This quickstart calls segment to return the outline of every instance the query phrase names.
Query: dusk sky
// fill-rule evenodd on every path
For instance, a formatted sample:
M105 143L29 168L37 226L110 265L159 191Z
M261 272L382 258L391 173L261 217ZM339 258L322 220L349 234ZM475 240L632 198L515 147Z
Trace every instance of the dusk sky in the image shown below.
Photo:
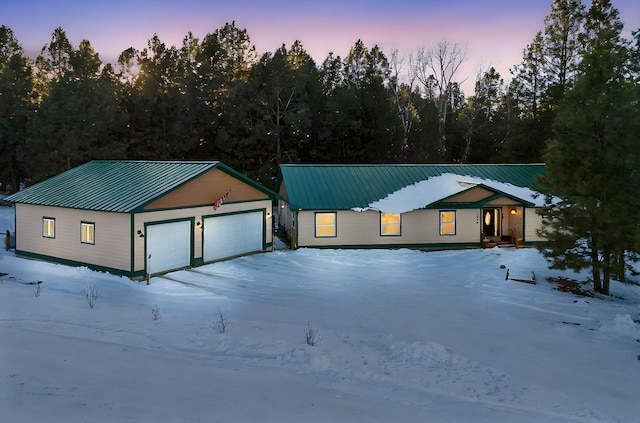
M224 1L216 0L122 0L100 1L0 0L0 24L10 27L25 51L34 57L50 39L55 27L62 27L75 47L84 39L88 40L104 62L115 63L119 54L130 46L142 50L155 33L164 44L180 47L184 36L191 31L199 39L221 27L227 22L235 21L238 28L246 29L259 54L276 51L283 43L288 47L297 39L317 63L321 64L330 51L344 58L357 39L361 39L368 48L378 45L388 57L395 48L402 55L433 46L442 40L467 46L467 59L456 81L468 80L463 86L467 95L472 94L474 76L477 70L495 66L505 80L510 78L509 69L521 61L523 49L531 42L537 32L544 29L544 19L550 12L551 0L451 0L447 1L419 0L341 0L308 1L278 0L267 1L247 0ZM613 5L619 10L621 19L625 26L624 36L629 38L632 30L640 29L640 0L614 0Z

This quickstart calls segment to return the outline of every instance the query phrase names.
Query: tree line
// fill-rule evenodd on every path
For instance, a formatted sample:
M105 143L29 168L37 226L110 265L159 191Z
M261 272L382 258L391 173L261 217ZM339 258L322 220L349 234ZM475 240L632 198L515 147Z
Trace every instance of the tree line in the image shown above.
M467 54L465 47L444 41L401 57L396 50L387 55L377 46L367 47L359 39L344 58L330 53L321 64L315 63L299 41L259 56L246 30L229 23L199 39L188 33L179 47L166 45L155 34L141 51L131 47L120 54L116 64L104 63L87 39L74 47L61 27L56 29L35 60L28 58L9 27L0 27L0 178L2 190L15 189L22 179L33 183L93 159L219 160L268 186L273 186L279 163L436 163L547 162L547 176L540 187L569 203L575 215L562 217L566 210L550 200L545 216L550 226L564 225L565 230L547 233L559 248L550 257L573 249L563 262L591 263L608 274L622 271L625 250L638 250L639 176L640 30L624 40L618 13L609 0L593 0L588 10L580 0L554 0L542 28L523 50L522 61L511 68L509 83L492 67L478 72L471 96L462 92L458 71ZM586 235L594 244L576 246ZM627 217L621 225L620 212Z

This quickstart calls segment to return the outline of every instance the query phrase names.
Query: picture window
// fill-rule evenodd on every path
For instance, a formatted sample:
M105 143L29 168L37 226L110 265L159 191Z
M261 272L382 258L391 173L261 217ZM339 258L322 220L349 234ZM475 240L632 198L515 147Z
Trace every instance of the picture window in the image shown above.
M380 213L380 232L381 236L401 236L401 215L394 213Z
M323 213L325 212L319 212L315 214L315 237L336 237L336 212Z

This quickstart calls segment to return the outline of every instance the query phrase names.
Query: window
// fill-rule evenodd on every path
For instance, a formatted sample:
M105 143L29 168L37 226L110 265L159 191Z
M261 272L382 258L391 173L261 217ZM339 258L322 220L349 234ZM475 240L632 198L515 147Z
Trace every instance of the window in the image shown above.
M81 243L88 244L95 244L94 234L95 232L95 225L94 223L82 222L81 225Z
M381 228L380 232L381 236L401 236L401 215L393 213L381 213L380 218L380 222Z
M48 238L55 238L55 220L54 218L50 218L44 217L43 219L42 236Z
M456 215L455 211L440 211L440 235L456 235Z
M336 237L336 212L324 213L319 212L315 214L315 237Z

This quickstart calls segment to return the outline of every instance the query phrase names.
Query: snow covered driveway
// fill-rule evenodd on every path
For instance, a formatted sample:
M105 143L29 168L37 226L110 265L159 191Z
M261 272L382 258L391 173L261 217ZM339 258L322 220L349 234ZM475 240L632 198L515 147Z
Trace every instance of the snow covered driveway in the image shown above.
M535 249L498 249L426 252L406 250L282 250L204 266L151 279L150 285L102 273L16 258L12 252L0 254L0 322L0 421L122 422L355 422L548 422L640 422L640 405L636 398L640 384L640 296L638 287L615 284L612 293L625 299L580 297L555 291L545 278L560 273L547 271L544 260ZM524 272L536 271L537 286L507 280L501 265ZM89 308L84 292L90 284L101 290L94 309ZM315 347L305 344L305 328L316 328L320 341ZM214 326L222 311L229 319L228 331L219 334ZM35 281L43 281L40 296L35 296ZM160 319L154 320L152 310L157 307Z

